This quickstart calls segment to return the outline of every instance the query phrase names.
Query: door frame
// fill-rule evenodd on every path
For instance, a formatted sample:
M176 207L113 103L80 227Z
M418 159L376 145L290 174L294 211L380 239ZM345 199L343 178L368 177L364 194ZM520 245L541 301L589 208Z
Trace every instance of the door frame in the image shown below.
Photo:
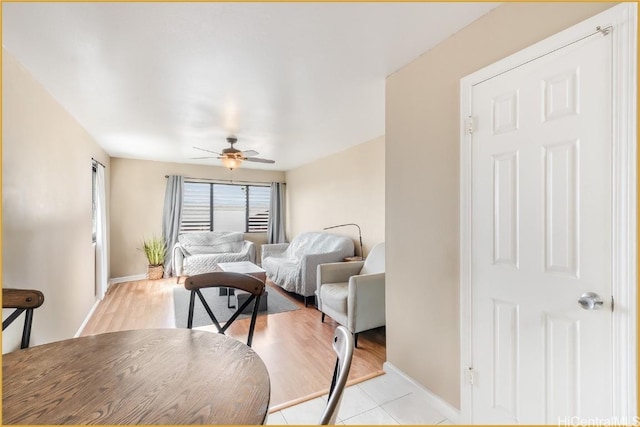
M605 28L611 26L612 30L606 37L613 37L612 68L613 113L612 122L613 141L612 164L612 292L616 300L612 319L613 365L611 374L613 378L613 412L619 422L632 422L637 414L637 251L638 224L637 211L637 164L640 160L637 150L637 3L622 3L467 76L460 80L460 325L460 363L461 424L472 424L472 380L473 376L472 343L472 252L471 248L472 190L472 134L473 130L472 105L472 90L473 86L533 60L597 31L596 27Z

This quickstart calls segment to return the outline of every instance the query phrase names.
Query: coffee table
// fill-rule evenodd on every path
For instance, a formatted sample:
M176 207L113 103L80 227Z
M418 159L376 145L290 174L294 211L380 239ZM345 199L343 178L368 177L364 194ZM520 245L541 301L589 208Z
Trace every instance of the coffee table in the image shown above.
M220 271L246 274L255 277L263 282L266 282L266 271L254 263L247 261L236 262L218 263L216 268ZM249 294L243 291L229 289L227 293L228 300L227 303L229 308L239 307L248 296ZM261 298L259 310L262 311L267 310L267 301L268 293L266 290ZM236 300L236 306L231 306L231 296L234 295Z
M247 274L257 278L265 283L266 279L266 271L260 267L253 263L248 261L242 261L238 262L217 263L217 267L219 271L228 272Z

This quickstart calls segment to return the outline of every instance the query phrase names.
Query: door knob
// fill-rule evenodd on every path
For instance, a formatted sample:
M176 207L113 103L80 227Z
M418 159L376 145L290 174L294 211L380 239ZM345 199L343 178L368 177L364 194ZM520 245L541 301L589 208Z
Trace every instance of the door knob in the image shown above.
M591 292L586 293L582 294L578 301L578 302L583 309L588 310L600 309L604 303L602 299L598 294Z

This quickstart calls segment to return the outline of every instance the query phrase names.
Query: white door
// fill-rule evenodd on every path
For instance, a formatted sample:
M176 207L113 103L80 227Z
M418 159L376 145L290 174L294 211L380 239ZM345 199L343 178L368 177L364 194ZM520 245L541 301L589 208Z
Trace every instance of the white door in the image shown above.
M474 375L472 397L472 422L486 424L510 424L571 423L571 417L610 419L612 414L612 397L611 178L612 140L611 63L612 51L611 36L598 33L474 86L472 90L472 109L475 126L472 137L471 225L472 355ZM587 292L598 294L603 304L591 310L581 308L578 299Z

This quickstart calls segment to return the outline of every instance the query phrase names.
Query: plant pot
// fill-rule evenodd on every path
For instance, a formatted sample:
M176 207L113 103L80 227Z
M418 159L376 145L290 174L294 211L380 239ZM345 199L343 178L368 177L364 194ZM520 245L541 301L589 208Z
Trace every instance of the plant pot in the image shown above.
M163 278L164 269L162 265L153 266L155 265L149 265L148 268L148 279L151 280L155 280Z

